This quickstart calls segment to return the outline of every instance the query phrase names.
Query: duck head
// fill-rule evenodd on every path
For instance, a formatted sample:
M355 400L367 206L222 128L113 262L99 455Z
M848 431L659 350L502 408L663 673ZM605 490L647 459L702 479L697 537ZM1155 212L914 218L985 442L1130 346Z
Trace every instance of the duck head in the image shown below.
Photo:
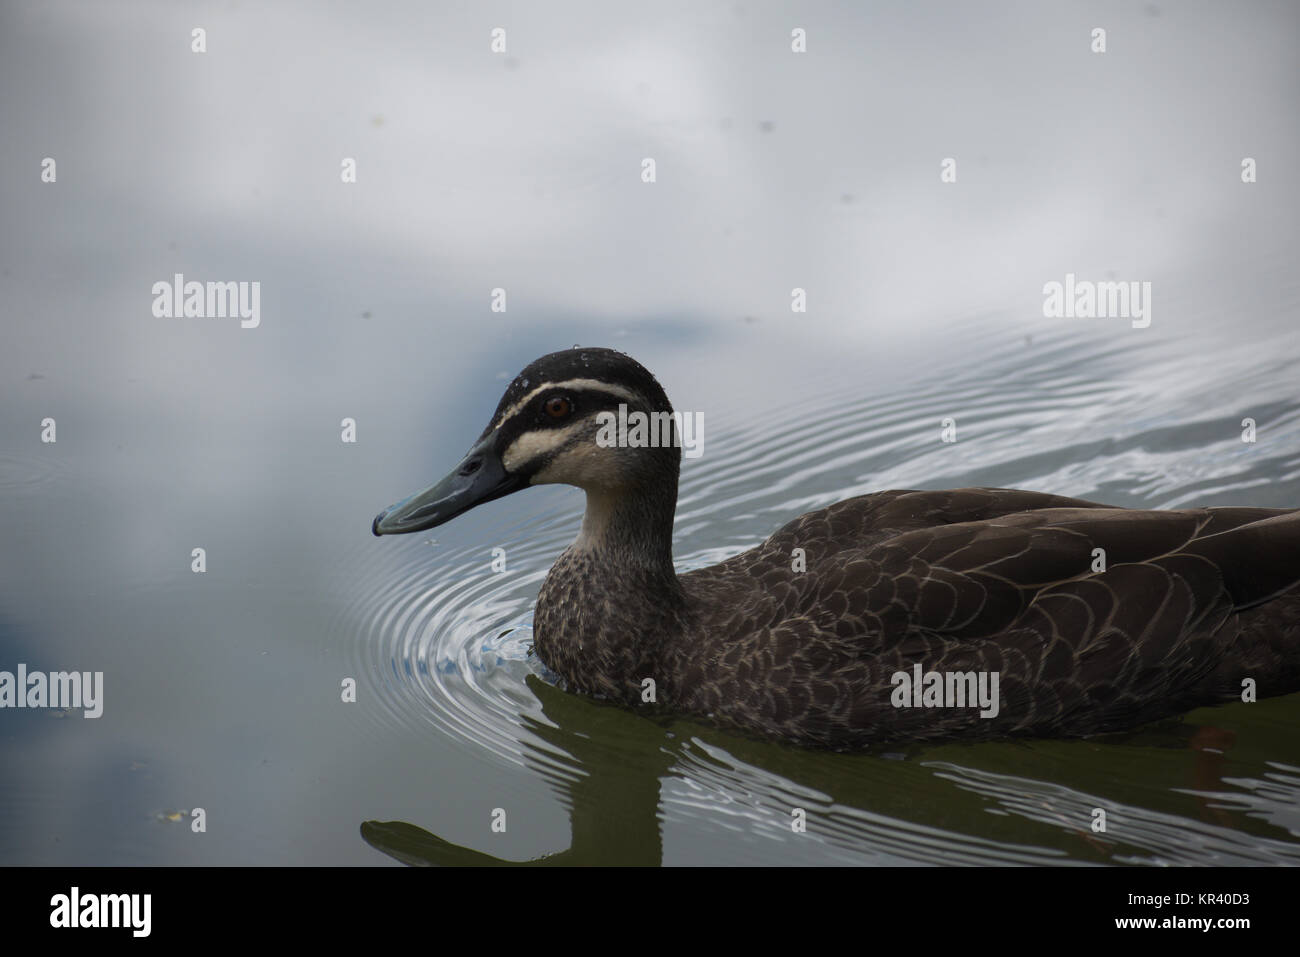
M681 454L680 439L668 399L655 378L630 356L604 348L575 348L542 356L522 371L507 388L490 423L458 465L439 482L382 511L371 524L375 536L411 533L442 525L470 509L532 485L563 483L585 489L589 501L583 528L584 538L605 534L615 513L642 513L640 525L662 525L662 518L643 514L662 512L666 503L669 532L675 503ZM641 412L651 432L629 442L627 422Z

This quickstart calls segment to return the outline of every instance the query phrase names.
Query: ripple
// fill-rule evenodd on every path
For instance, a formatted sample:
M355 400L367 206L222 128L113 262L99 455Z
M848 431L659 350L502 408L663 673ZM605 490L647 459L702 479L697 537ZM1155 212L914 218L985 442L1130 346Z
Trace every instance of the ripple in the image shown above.
M1020 844L1008 844L837 801L831 794L762 767L738 759L724 749L693 738L673 771L688 784L668 801L669 815L698 816L742 834L756 835L784 847L794 863L798 863L803 843L817 846L815 860L868 865L932 864L980 866L1015 864L1035 865L1071 863L1060 850ZM808 757L809 764L819 764L832 780L846 773L868 773L891 763L875 756L815 755ZM797 835L790 824L795 808L807 813L807 831Z
M1118 863L1158 866L1219 865L1254 866L1300 865L1300 845L1240 831L1229 827L1089 794L1055 783L936 762L932 766L964 788L993 799L1007 813L1069 832L1084 833L1095 808L1105 809L1109 830L1090 838L1102 844L1113 845L1112 858ZM1269 782L1250 780L1235 782L1254 793L1240 794L1208 794L1180 789L1174 791L1217 799L1219 809L1276 811L1279 796L1290 800L1293 818L1297 781L1293 778Z
M0 453L0 492L26 494L46 491L47 487L61 482L66 475L67 467L63 457L55 454L53 450L46 446L45 453L24 456Z
M393 567L374 577L375 587L347 608L339 622L356 626L331 643L346 645L359 680L358 698L378 703L364 712L380 724L392 729L433 728L472 751L486 751L516 765L525 763L519 730L520 715L537 707L523 680L527 674L554 679L530 652L532 636L532 603L544 572L490 572L490 554L481 548L437 549L416 569ZM547 550L545 534L502 543L509 557L507 568L544 567L528 560ZM410 556L410 549L395 549L387 564L393 565Z

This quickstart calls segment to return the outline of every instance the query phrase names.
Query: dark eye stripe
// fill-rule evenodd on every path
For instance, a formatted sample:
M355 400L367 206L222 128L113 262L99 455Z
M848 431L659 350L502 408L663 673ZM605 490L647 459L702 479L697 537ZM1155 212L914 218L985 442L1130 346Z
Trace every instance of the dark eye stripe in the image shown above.
M620 404L626 404L630 409L643 408L644 404L639 396L631 396L591 388L566 390L561 393L544 394L535 399L528 409L517 413L525 421L535 421L539 411L546 420L554 418L557 422L567 418L573 418L576 414L587 415L600 410L616 410ZM568 402L567 412L557 418L551 414L551 403L558 399Z
M609 391L589 383L575 387L566 383L555 383L556 389L548 390L546 385L541 385L528 403L515 409L492 427L498 429L507 445L522 434L538 427L563 426L603 410L616 411L622 402L632 409L643 409L647 407L646 400L638 393L616 386ZM569 399L571 405L568 416L554 418L546 413L546 402L557 396Z

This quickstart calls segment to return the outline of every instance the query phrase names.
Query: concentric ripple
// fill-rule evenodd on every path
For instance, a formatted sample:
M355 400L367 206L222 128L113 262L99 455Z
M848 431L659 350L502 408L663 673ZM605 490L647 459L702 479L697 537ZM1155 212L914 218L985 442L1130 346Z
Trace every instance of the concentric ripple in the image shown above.
M430 727L471 749L487 751L513 763L524 763L519 728L520 714L538 708L523 680L528 673L555 680L530 652L532 637L532 605L550 560L564 547L562 533L557 539L554 528L563 521L532 521L499 543L507 550L507 572L494 573L490 548L425 545L430 554L416 568L409 567L411 549L393 549L373 582L373 590L352 604L343 620L360 626L346 643L363 693L378 706L366 712L386 726L406 731L416 727Z

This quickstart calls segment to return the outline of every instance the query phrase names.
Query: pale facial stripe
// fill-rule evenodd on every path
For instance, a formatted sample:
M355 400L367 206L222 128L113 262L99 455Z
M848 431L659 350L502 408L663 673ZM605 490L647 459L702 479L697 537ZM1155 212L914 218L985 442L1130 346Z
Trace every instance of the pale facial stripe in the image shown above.
M646 404L643 397L624 387L593 379L578 378L559 382L546 382L536 387L502 413L492 424L493 430L517 413L539 394L548 390L565 390L563 389L602 391L618 397L629 403Z
M506 471L512 473L519 470L538 457L548 454L563 446L573 436L586 427L586 422L581 420L561 429L543 429L524 433L514 440L502 455L501 460Z

